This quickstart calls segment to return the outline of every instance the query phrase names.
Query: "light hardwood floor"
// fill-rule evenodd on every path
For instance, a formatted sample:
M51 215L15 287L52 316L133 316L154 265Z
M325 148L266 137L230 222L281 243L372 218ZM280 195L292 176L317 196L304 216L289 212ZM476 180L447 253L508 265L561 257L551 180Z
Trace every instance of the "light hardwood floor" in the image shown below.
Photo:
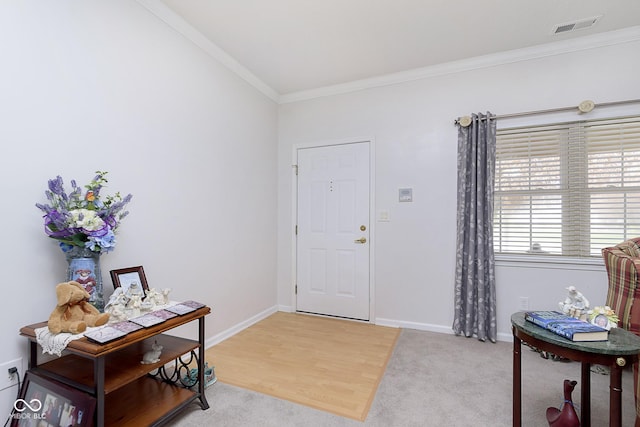
M278 312L206 351L206 360L213 364L219 381L267 394L358 420L364 421L399 334L399 329L346 320L299 314Z

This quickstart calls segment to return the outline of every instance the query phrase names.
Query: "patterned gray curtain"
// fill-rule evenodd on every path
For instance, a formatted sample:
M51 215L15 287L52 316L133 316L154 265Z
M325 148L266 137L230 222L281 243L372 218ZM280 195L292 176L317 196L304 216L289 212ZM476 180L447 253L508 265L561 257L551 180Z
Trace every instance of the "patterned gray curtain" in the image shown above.
M455 286L455 309L453 327L455 334L470 337L475 334L479 340L496 342L497 335L496 318L495 267L493 244L493 214L496 132L496 122L490 113L485 114L473 114L470 121L460 120L458 126L458 167L457 232Z

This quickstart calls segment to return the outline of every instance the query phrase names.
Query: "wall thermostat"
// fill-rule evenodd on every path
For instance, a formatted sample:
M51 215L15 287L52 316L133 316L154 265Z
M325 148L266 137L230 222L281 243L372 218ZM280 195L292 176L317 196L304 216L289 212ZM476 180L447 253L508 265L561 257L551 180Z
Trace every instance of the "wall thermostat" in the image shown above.
M400 189L399 190L399 202L412 202L412 188L402 188Z

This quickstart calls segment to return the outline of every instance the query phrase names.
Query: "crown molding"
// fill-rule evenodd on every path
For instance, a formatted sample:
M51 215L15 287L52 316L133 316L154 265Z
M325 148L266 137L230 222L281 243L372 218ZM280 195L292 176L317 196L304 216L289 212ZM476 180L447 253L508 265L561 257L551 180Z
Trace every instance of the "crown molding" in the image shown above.
M640 26L629 27L624 29L575 38L519 49L481 56L420 68L308 90L289 93L281 95L220 48L169 8L160 0L135 0L169 26L182 35L270 99L279 104L290 103L347 93L419 80L434 77L552 56L631 42L640 40Z
M135 0L141 5L170 27L182 35L212 57L255 88L274 102L279 103L280 95L232 57L197 30L169 8L161 0Z
M458 73L472 70L552 56L631 42L640 40L640 25L624 29L550 43L519 49L465 59L386 75L303 91L289 93L280 96L279 103L283 104L348 93L373 88L403 83L432 77Z

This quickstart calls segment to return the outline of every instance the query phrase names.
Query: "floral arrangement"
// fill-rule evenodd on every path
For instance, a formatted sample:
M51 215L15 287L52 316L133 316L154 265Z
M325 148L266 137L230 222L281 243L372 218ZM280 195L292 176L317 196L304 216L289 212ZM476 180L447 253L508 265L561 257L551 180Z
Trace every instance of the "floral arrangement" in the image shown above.
M96 175L90 183L84 187L86 191L79 187L73 179L71 182L72 190L67 194L64 189L63 179L59 176L48 181L48 189L45 193L49 203L45 204L36 203L36 207L44 212L45 232L51 238L58 240L61 248L65 253L76 247L85 248L97 253L106 253L112 251L116 244L115 233L121 221L129 212L123 210L125 206L132 198L131 193L122 199L120 193L102 198L100 192L103 186L108 182L106 178L107 172L96 171Z

